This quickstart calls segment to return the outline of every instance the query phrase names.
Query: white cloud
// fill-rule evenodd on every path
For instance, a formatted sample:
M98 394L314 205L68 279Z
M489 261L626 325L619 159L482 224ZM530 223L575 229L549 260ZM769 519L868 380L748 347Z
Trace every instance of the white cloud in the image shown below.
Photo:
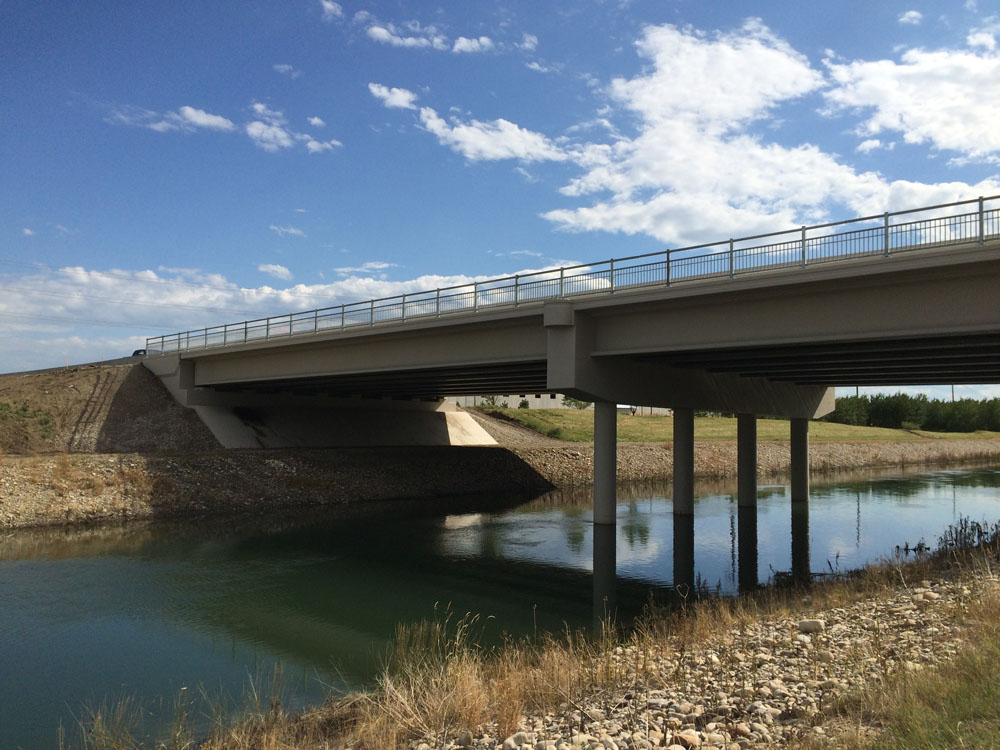
M25 236L34 236L35 232L31 229L26 227L22 229L22 235Z
M890 60L856 61L842 64L826 62L835 85L824 94L833 110L864 111L867 117L860 128L861 135L874 136L886 131L901 132L906 143L929 143L938 149L954 151L968 157L996 156L1000 151L1000 129L996 128L997 103L1000 99L1000 57L990 51L913 49L904 52L899 63Z
M985 19L983 25L977 28L972 29L967 37L967 43L970 48L980 48L987 51L994 51L998 49L997 36L1000 35L1000 18L993 16Z
M290 270L285 266L274 264L260 264L256 269L260 272L268 274L278 279L287 281L292 279L293 276Z
M529 33L523 33L522 40L517 46L524 51L534 51L537 47L539 41L537 36Z
M552 71L552 68L546 67L535 61L528 62L524 66L531 70L542 73L547 73Z
M284 125L287 121L282 112L277 110L273 110L264 103L255 101L251 105L251 110L259 117L272 124L279 125Z
M272 224L268 228L281 236L295 236L303 238L307 236L303 230L299 228L291 226L281 226Z
M450 124L440 117L432 108L424 107L420 109L421 122L427 131L435 135L441 144L446 145L470 161L507 159L512 158L526 162L541 161L566 161L569 157L558 146L542 134L525 129L504 119L498 119L491 122L482 122L474 120L466 124L455 120Z
M291 64L276 64L272 66L275 71L283 75L285 75L293 79L298 78L302 73L302 71L295 69Z
M258 147L270 152L276 152L284 148L291 148L294 144L294 140L288 131L277 125L270 124L260 121L252 121L245 126L246 133Z
M324 120L317 116L313 116L308 118L308 123L314 127L325 127L326 125Z
M322 15L322 20L326 22L331 22L343 16L343 10L340 4L331 0L320 0L321 11Z
M187 106L182 106L177 112L183 120L193 126L217 130L228 131L232 130L236 127L232 121L222 116L211 114L203 110Z
M396 267L397 264L381 261L368 261L359 266L351 267L341 267L332 269L337 273L343 276L360 273L369 273L381 271L391 268Z
M447 38L440 34L434 26L421 27L419 23L409 22L406 29L414 35L403 36L393 24L373 25L366 30L368 37L375 41L397 47L412 48L432 48L438 50L448 50Z
M175 112L162 113L134 106L120 106L113 109L108 120L113 123L146 128L159 132L168 132L173 131L192 132L199 128L221 131L230 131L235 129L234 123L223 116L212 114L200 109L186 105L181 107Z
M341 142L335 139L331 139L326 141L320 141L310 138L305 141L307 150L311 153L320 153L344 146Z
M868 153L875 150L881 149L883 145L880 139L867 139L857 146L856 150L862 153Z
M973 186L960 183L925 185L903 181L888 182L874 172L861 172L812 144L784 145L768 141L748 128L772 117L779 106L820 90L824 79L800 54L754 19L736 31L710 35L670 26L647 28L636 47L653 65L636 78L614 80L609 89L614 100L639 117L635 138L616 137L611 143L564 148L585 171L561 190L570 197L600 196L592 205L548 211L543 216L563 228L576 231L602 230L646 234L671 244L693 244L828 220L831 207L838 205L857 215L954 200L995 192L1000 186L994 178ZM925 92L921 104L928 110L936 109L945 92ZM984 95L979 109L988 108L997 96ZM869 142L862 150L876 147Z
M365 10L360 10L354 13L352 18L352 22L356 24L363 24L373 19L373 17L371 13Z
M488 36L481 36L477 38L458 37L455 41L452 48L452 52L457 53L473 53L489 51L494 48L494 43Z
M899 15L898 20L899 23L905 25L919 25L923 19L923 15L919 11L913 10L909 10Z
M260 119L252 121L245 126L246 133L257 146L271 153L294 147L296 143L302 143L309 153L320 153L338 148L344 144L335 139L319 140L310 135L292 131L287 128L287 120L283 112L273 109L261 102L252 102L251 111ZM314 120L323 121L318 118L310 118L310 124Z
M414 92L401 88L390 88L381 84L373 83L369 83L368 87L373 96L381 100L386 107L393 108L416 109L415 102L418 97Z

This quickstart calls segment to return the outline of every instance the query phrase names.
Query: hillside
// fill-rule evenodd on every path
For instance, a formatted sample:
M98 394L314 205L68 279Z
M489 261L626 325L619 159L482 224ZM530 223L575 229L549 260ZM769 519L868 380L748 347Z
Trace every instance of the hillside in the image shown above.
M40 372L0 375L0 453L23 455L66 453L144 453L170 451L197 452L219 448L218 443L193 412L180 406L153 375L140 364L119 365L83 365Z

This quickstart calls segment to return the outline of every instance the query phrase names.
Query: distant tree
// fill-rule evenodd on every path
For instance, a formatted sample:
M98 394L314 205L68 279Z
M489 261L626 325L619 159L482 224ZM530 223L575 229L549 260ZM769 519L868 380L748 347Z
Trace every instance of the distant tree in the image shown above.
M582 410L590 407L593 402L579 400L568 396L563 396L562 402L565 406Z
M519 401L518 406L519 409L528 409L530 406L528 399L524 398Z

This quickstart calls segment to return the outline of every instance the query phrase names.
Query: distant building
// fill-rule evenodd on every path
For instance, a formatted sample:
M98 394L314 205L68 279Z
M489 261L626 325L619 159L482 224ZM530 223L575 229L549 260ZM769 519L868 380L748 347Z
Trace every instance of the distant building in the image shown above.
M563 394L549 393L541 394L510 394L491 396L458 396L447 399L463 407L471 407L488 405L495 398L495 405L511 408L546 409L572 409L577 407L565 405ZM642 415L655 415L666 416L672 414L672 409L661 407L618 405L619 413ZM594 409L591 404L587 409Z

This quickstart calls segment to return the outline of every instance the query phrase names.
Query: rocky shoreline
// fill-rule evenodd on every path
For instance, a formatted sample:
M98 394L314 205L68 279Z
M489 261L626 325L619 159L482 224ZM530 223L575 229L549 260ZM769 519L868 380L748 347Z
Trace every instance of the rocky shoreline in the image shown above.
M658 746L674 750L745 750L758 747L800 746L807 739L819 746L836 746L837 733L851 728L836 720L838 702L843 696L884 684L899 675L917 675L954 657L966 642L970 604L997 601L1000 585L995 570L986 575L952 580L940 578L903 585L836 606L812 610L807 606L793 615L754 617L694 644L678 634L648 645L636 640L605 655L611 668L624 673L615 690L602 690L583 703L562 703L555 712L522 717L518 731L505 737L496 735L496 724L446 737L425 736L410 743L411 750L453 750L457 748L520 750L649 750Z

